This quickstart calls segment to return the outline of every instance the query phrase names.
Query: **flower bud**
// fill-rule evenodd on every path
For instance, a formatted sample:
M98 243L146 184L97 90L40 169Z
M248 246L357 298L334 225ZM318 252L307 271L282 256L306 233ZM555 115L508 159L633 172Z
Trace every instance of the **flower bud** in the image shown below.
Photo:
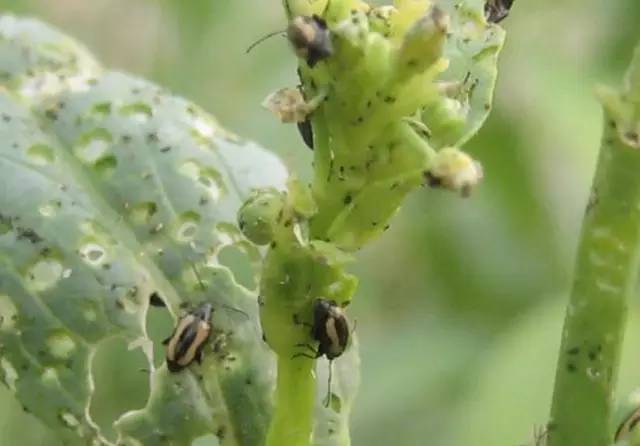
M438 152L433 160L430 168L425 174L427 184L433 187L441 187L455 192L459 192L464 196L468 196L473 188L479 183L483 176L482 168L480 163L472 159L470 156L456 148L450 147L442 149Z
M245 236L252 242L258 245L265 245L270 243L274 239L274 234L285 205L285 198L284 194L272 188L257 191L243 204L238 213L238 223L239 227Z

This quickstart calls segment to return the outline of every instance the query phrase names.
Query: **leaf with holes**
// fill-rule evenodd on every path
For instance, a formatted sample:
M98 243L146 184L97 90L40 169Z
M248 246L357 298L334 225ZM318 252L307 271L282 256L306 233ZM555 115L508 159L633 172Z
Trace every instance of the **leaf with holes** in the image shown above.
M281 163L266 151L223 130L211 117L194 105L138 78L102 69L82 47L56 31L35 21L0 15L0 339L2 346L0 369L2 380L28 410L43 421L67 444L186 445L198 437L214 432L223 445L261 445L270 416L274 368L272 356L261 340L255 292L261 253L240 233L236 223L236 210L253 189L267 187L283 188L287 173ZM144 407L127 407L127 413L119 413L113 430L95 421L92 399L98 391L104 403L118 405L118 395L96 389L94 365L103 345L117 338L123 340L133 352L143 352L149 392ZM213 305L212 331L201 366L195 363L180 373L167 372L160 343L184 311L206 301ZM164 311L171 321L156 338L147 322L151 311ZM125 351L116 382L129 380L133 362ZM167 308L149 310L150 300Z
M462 146L477 132L489 114L492 104L493 93L497 76L497 63L499 54L505 40L505 32L500 26L487 22L484 17L484 0L438 0L436 4L449 14L451 21L450 32L447 37L444 49L444 57L448 60L449 66L442 75L442 84L445 94L423 109L422 118L430 133L429 141L436 148L448 146Z

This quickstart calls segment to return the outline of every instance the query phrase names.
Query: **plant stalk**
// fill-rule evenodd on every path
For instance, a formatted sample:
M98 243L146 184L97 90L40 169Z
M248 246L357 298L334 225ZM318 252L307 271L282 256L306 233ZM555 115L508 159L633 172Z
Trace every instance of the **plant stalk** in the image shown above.
M640 87L638 72L640 52L636 52L627 80L626 90L621 93L603 89L600 96L605 108L605 128L595 177L583 224L576 263L573 287L566 313L557 368L548 433L548 446L606 446L613 442L611 419L615 386L619 368L621 348L626 324L628 300L635 295L640 259L640 152L637 133L640 123L638 118Z
M315 379L313 373L313 366L315 362L304 357L299 357L294 360L290 358L278 357L278 372L276 392L276 407L267 438L266 446L308 446L310 442L310 436L313 424L313 408L315 397Z

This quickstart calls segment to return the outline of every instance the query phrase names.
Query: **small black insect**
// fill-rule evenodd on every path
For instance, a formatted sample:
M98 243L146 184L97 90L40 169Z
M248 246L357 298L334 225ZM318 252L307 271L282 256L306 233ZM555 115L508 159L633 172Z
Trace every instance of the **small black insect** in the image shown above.
M302 138L306 145L312 150L314 149L313 135L313 131L310 119L307 118L303 121L297 123L297 127Z
M485 7L485 16L488 22L493 23L498 23L507 17L514 2L514 0L487 0Z
M178 372L188 366L195 360L200 364L202 359L202 351L211 333L211 320L213 309L212 304L206 303L201 305L181 318L170 337L162 342L166 347L166 355L167 367L170 372Z
M311 16L299 16L292 19L287 28L287 37L294 49L298 57L304 59L309 67L313 68L317 62L329 58L333 53L333 49L330 32L327 26L326 21L317 15Z

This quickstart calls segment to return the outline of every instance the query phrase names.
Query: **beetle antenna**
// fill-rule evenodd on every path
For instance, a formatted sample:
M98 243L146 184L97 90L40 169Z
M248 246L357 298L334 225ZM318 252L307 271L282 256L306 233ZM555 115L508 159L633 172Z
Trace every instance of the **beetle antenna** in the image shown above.
M257 46L268 39L277 35L284 35L286 31L280 30L269 33L262 37L257 40L250 45L245 52L245 54L247 54L251 51Z
M327 396L325 400L325 407L329 407L331 403L333 394L331 389L332 387L333 364L333 363L332 359L329 362L329 368L328 385Z
M195 276L202 291L204 291L207 289L204 284L199 273L198 272L196 266L193 262L191 262L191 266Z
M204 284L198 271L194 263L192 261L191 266L193 271L197 279L199 285L203 292L204 291L208 288L204 285ZM243 315L248 319L250 319L249 315L244 311L229 305L224 304L220 304L221 307L237 312Z
M324 11L322 13L322 18L326 17L328 11L332 2L332 0L328 0L326 5L325 6Z
M239 313L243 315L248 319L250 319L249 315L244 311L239 309L225 304L221 304L220 306L227 309L232 310Z

